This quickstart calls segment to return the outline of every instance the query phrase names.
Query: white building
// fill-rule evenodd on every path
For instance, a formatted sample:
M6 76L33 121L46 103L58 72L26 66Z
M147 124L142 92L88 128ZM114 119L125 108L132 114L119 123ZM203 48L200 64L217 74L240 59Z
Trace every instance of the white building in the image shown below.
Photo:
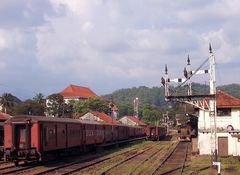
M144 127L148 125L144 123L144 122L133 116L123 116L120 120L119 118L119 122L123 123L122 124L134 126L143 126Z
M64 103L68 104L71 101L76 101L85 100L92 97L97 97L99 98L90 88L81 86L74 85L70 85L65 88L65 89L58 93L59 94L63 97ZM49 107L53 102L50 101L48 97L46 99L46 106ZM48 116L54 117L54 116L49 114L49 112L45 112L45 115Z
M91 97L98 97L90 88L81 86L74 85L71 85L67 86L64 90L59 93L59 94L63 96L65 103L67 103L71 100L82 100L87 99Z
M216 125L217 127L217 150L219 156L226 156L231 155L236 156L240 156L240 99L234 97L222 91L217 91L216 99L217 107ZM211 143L210 120L209 113L208 111L204 111L200 109L199 111L198 126L198 147L200 155L211 155L211 147L210 143Z
M110 116L104 113L102 113L95 111L91 111L89 112L84 115L78 118L81 120L85 120L94 121L103 122L111 124L118 124L119 122L114 119Z

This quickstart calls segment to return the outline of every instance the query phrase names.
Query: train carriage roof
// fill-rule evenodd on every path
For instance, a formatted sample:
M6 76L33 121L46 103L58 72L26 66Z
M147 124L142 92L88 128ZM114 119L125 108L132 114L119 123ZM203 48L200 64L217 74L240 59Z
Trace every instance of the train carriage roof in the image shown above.
M50 122L67 123L76 123L87 124L104 125L110 125L112 124L102 122L86 120L82 120L69 118L64 118L52 117L40 116L22 115L18 115L9 119L4 123L8 124L13 122L20 123L26 123L28 121L32 122L30 123L46 122ZM112 126L120 126L127 127L138 128L142 128L139 126L132 126L121 124L115 124Z
M32 122L30 123L45 122L50 122L67 123L78 123L87 124L104 125L109 125L111 124L96 121L84 120L75 119L69 118L63 118L53 117L39 116L23 115L17 115L6 121L5 123L18 122L27 122L29 120Z
M78 120L69 118L63 118L51 117L39 116L23 115L17 115L19 116L15 116L6 121L5 123L18 122L27 122L29 120L32 122L30 123L45 122L52 122L69 123L82 123Z

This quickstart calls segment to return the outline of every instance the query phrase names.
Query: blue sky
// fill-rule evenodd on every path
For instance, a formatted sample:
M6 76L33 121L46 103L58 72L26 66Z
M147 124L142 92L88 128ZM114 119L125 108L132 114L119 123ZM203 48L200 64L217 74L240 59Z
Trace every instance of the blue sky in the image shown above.
M208 56L208 44L211 43L216 57L217 65L217 85L240 83L240 58L240 37L239 33L240 1L236 0L186 0L176 1L154 0L25 0L8 0L0 2L0 93L9 92L23 99L32 98L35 94L40 92L47 95L60 91L68 85L73 84L89 87L99 95L107 94L121 88L144 86L161 86L160 79L163 75L165 63L169 65L169 74L173 77L182 77L188 53L191 59L192 69L197 68ZM201 83L208 83L207 76L196 79Z

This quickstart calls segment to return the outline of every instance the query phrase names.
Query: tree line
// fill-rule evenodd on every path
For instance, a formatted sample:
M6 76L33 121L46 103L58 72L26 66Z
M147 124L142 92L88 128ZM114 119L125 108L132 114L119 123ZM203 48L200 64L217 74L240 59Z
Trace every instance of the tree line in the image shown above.
M159 123L162 119L164 114L169 113L170 115L174 115L178 113L184 113L185 111L194 110L190 107L187 107L180 104L176 103L165 102L164 98L164 94L163 87L154 87L150 88L148 87L142 86L137 88L136 87L118 90L110 94L103 96L103 98L90 98L85 100L75 101L73 100L66 103L64 102L64 98L58 94L53 94L47 97L47 102L42 93L38 93L31 99L21 101L16 97L9 93L4 93L0 99L0 104L2 107L2 111L11 115L53 115L59 117L75 117L83 115L90 111L97 111L105 113L110 115L111 112L109 108L109 101L113 101L113 102L118 108L118 116L119 118L126 115L134 115L133 101L137 96L139 99L139 104L138 115L140 119L147 123ZM236 84L230 85L217 87L220 89L236 97L240 97L240 85ZM209 87L205 85L193 84L193 93L199 92L200 93L206 93Z
M58 117L72 117L75 115L82 115L90 111L95 111L107 113L109 112L109 108L108 103L106 100L99 98L95 97L84 100L79 101L71 100L67 103L65 102L63 97L59 94L53 94L49 96L45 99L43 94L41 93L36 94L32 99L28 99L24 101L21 101L10 93L3 93L1 97L0 98L0 104L2 108L2 111L8 114L13 115L36 115L41 116L48 115Z

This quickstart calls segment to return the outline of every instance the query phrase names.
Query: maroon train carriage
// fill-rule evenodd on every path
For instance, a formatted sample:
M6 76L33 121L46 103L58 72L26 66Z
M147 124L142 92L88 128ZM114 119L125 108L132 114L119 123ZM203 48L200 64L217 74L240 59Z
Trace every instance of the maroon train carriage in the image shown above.
M74 119L58 118L49 117L33 116L18 116L10 119L5 122L4 129L5 130L4 135L5 143L4 141L5 161L14 161L17 165L19 160L43 160L48 154L61 152L65 149L73 147L78 147L84 144L84 139L82 131L84 126L82 125L80 121Z
M4 133L3 126L3 122L0 122L0 160L3 158L4 154L4 148L3 143L4 145L4 135L3 137Z
M10 118L11 118L11 116L7 114L0 111L0 160L3 159L4 155L4 129L3 125L4 127L4 122Z
M146 128L146 136L148 140L159 140L164 137L166 136L167 128L163 126L159 126L149 125Z
M180 141L191 141L191 126L189 125L182 125L178 127L178 134L177 134L179 142Z
M129 138L144 137L145 135L145 129L143 127L137 126L130 126L128 127L129 129L129 133L128 131L129 135Z
M113 125L102 123L90 121L86 121L67 118L58 118L38 116L22 116L14 117L5 122L4 128L5 132L4 136L5 142L4 141L5 161L14 161L17 165L20 160L28 161L31 160L43 160L49 155L54 155L59 154L68 150L85 150L93 147L97 145L125 140L132 138L141 137L145 135L144 128L136 127L132 127L124 125ZM132 133L130 134L130 129Z

